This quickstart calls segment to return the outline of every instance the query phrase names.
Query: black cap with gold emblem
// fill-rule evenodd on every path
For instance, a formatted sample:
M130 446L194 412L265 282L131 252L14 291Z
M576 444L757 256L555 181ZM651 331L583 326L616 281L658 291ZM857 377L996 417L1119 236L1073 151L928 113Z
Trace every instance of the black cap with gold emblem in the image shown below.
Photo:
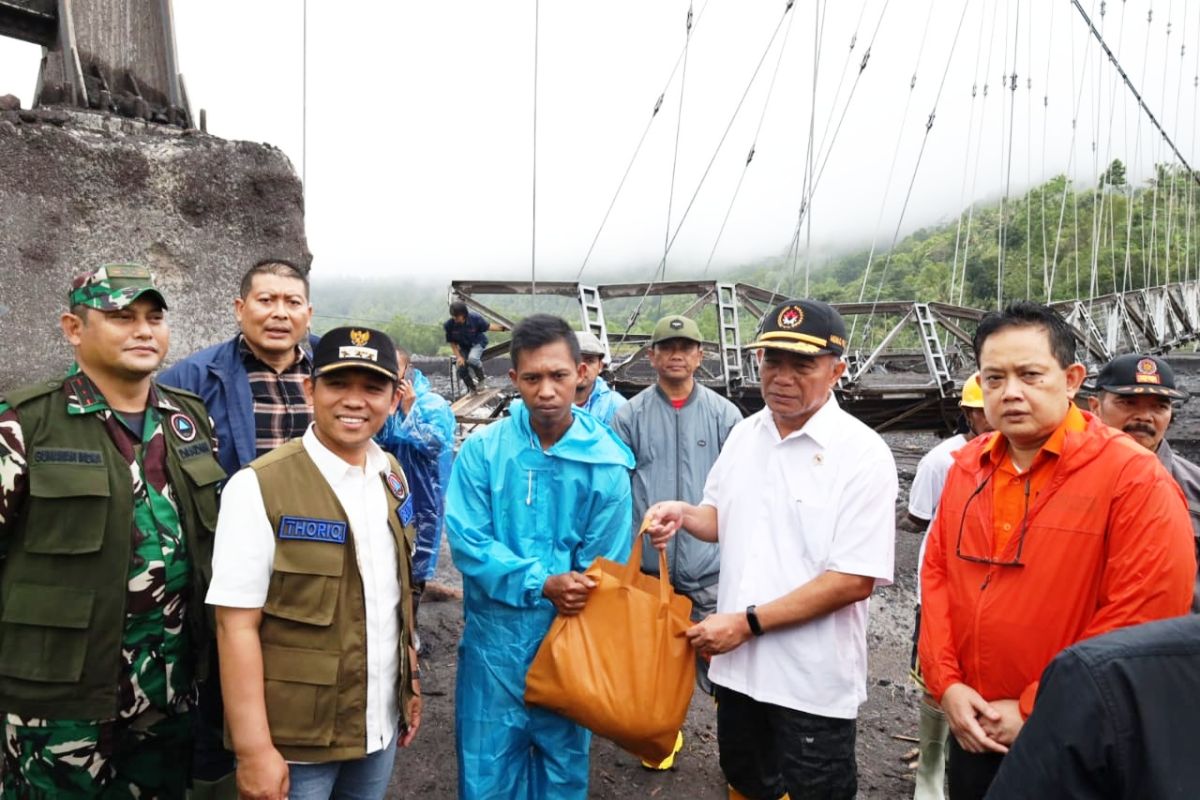
M1102 368L1096 378L1095 385L1097 389L1123 395L1149 394L1168 397L1174 399L1186 399L1189 394L1177 386L1173 370L1165 360L1157 356L1133 354L1125 354L1114 358Z
M373 370L397 382L399 373L395 346L390 338L383 332L368 328L344 327L334 329L323 335L314 349L313 358L313 378L338 370L354 368Z
M769 311L761 320L755 341L748 345L750 349L767 348L780 349L807 355L831 354L841 356L846 348L846 331L844 321L839 313L828 304L817 300L799 299L788 300Z

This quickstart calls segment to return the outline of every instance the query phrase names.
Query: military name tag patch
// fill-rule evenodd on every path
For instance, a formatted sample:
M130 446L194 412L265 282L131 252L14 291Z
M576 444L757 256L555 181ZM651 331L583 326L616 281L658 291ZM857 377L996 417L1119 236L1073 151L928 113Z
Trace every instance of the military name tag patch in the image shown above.
M172 430L179 439L184 442L191 442L196 438L197 430L195 423L185 413L174 413L169 420L169 425Z
M39 464L80 464L102 466L104 462L102 453L97 451L66 449L43 449L39 448L33 452L32 461Z
M281 539L320 541L344 544L347 531L347 523L341 521L289 516L284 516L280 522L278 536Z
M412 521L414 513L413 508L413 501L410 495L397 509L397 514L402 526L408 527Z
M180 459L187 459L211 453L211 448L208 442L203 440L178 448L178 454Z

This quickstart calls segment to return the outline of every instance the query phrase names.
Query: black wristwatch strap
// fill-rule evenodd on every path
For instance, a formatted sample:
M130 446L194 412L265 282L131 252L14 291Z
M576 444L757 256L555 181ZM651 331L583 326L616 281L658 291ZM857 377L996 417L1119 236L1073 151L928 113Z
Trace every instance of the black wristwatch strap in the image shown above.
M754 636L760 636L764 633L756 613L756 605L752 604L747 607L745 614L750 630Z

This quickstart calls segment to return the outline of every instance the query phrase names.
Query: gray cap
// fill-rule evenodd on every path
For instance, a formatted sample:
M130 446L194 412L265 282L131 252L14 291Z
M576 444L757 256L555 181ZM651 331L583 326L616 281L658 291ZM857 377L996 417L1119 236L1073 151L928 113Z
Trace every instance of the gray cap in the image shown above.
M580 349L581 355L592 355L607 356L602 343L594 334L589 331L575 331L575 335L577 339Z

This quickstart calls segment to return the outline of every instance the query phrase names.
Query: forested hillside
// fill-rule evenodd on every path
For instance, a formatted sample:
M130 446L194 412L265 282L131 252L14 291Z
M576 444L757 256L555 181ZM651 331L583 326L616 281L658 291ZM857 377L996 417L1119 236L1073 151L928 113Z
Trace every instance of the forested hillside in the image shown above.
M1161 165L1154 179L1136 187L1127 184L1124 166L1118 159L1105 171L1098 186L1070 186L1061 175L1013 199L973 204L953 220L908 234L888 253L888 241L829 258L813 268L809 277L810 295L830 301L910 299L933 300L990 309L998 303L997 282L1002 279L1001 299L1029 298L1041 301L1094 296L1198 276L1200 248L1200 187L1184 170ZM313 289L317 332L342 324L361 323L380 327L416 353L446 353L440 323L445 317L449 274L441 284L428 275L413 283L389 280L336 281L316 275ZM750 283L791 297L804 293L804 260L779 256L740 266L712 278ZM605 306L610 330L648 332L658 315L685 310L693 298L647 298L630 326L638 300L608 302ZM528 297L490 298L497 310L518 317L531 311ZM539 298L538 309L576 318L578 305L566 298ZM705 334L716 337L715 312L709 308L698 319ZM645 275L591 276L594 282L645 280ZM686 270L674 266L672 279L682 279Z

